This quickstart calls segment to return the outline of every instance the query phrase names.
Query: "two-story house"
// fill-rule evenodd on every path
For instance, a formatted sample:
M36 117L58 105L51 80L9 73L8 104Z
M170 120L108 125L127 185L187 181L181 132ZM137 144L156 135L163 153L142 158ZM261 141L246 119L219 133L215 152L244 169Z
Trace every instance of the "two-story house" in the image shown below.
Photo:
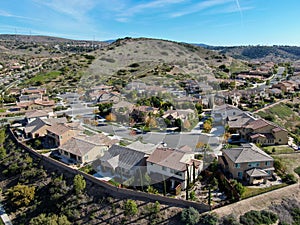
M80 130L71 126L71 123L70 125L66 123L67 124L56 124L46 129L47 133L46 137L47 139L47 145L53 147L58 147L62 145L68 141L73 137L80 133Z
M159 147L151 154L147 160L147 172L154 181L161 182L166 180L168 188L171 191L175 189L179 184L181 187L181 189L186 189L188 184L188 178L189 182L193 182L194 177L196 179L200 173L203 167L203 162L199 160L194 159L194 153L190 151L185 151L171 148Z
M242 180L246 180L249 184L253 184L257 182L264 182L268 179L271 178L274 170L273 163L274 163L274 159L254 144L250 143L251 144L242 144L241 147L225 149L222 150L222 156L218 159L225 172L229 172L232 178Z
M239 132L242 138L251 142L263 145L284 145L288 143L288 132L286 129L282 128L275 124L263 119L259 119L257 120L251 121L242 126Z

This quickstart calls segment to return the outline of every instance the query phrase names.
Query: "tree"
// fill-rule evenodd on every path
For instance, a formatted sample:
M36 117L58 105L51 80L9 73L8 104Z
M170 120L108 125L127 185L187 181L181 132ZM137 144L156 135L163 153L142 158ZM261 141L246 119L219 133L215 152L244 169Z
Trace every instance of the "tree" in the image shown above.
M4 147L0 146L0 160L5 158L6 156L6 151Z
M13 205L18 207L21 206L28 206L35 196L35 188L33 185L32 187L25 185L17 184L17 185L9 189L8 190L8 195L9 199L12 204Z
M202 104L198 103L196 103L195 106L196 109L198 114L199 115L203 113L203 108Z
M241 196L245 191L245 187L239 182L237 182L235 186L235 188L239 194Z
M54 214L55 215L47 215L43 213L36 217L32 218L29 223L31 225L71 225L71 223L65 215L58 216Z
M73 183L74 185L74 189L76 194L80 194L86 187L86 182L82 175L78 174L74 177Z
M112 113L110 113L104 118L108 121L116 121L116 115Z
M183 210L181 214L181 221L183 222L187 225L193 225L198 223L200 218L200 214L199 213L195 208L191 207L188 208Z
M2 129L0 131L0 145L1 147L4 143L5 139L5 131L6 130Z
M206 120L203 125L204 132L206 133L210 132L211 128L212 130L212 125L210 121L208 120Z
M205 225L216 225L218 222L218 218L216 214L214 213L210 213L212 214L206 214L200 218L200 224Z
M125 203L123 208L124 210L124 214L127 216L132 216L137 214L138 212L137 204L136 204L134 200L132 200L128 199Z

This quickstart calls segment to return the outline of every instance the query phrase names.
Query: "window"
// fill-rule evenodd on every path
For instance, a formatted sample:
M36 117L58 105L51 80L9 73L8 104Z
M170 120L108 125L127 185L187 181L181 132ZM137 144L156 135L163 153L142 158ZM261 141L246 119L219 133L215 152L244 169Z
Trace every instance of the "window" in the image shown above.
M270 166L271 162L270 164L270 161L269 161L265 162L266 167L267 166Z
M87 154L84 158L84 160L88 160L88 156Z
M238 163L236 163L235 166L235 168L240 168L240 164Z
M162 166L162 170L166 171L166 167Z
M243 172L238 172L238 178L241 179L242 179L243 176Z
M175 170L174 169L170 169L170 173L171 173L175 174Z
M181 177L182 177L182 173L180 172L176 172L178 173L174 173L177 175Z
M259 167L260 165L260 163L258 162L251 162L253 163L248 163L248 167Z

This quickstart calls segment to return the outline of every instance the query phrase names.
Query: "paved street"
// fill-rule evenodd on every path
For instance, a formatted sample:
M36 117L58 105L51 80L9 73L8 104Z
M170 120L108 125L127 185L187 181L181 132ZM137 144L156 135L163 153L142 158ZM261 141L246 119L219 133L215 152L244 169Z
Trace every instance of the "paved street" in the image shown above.
M131 140L135 140L141 138L143 142L152 143L152 144L165 143L168 147L175 148L179 148L186 145L190 146L194 151L198 143L200 142L204 144L208 144L213 151L218 155L220 148L222 140L221 134L225 133L224 132L224 128L220 126L213 129L211 134L206 134L198 132L195 133L191 132L172 133L156 132L149 132L145 134L131 135L129 129L123 126L109 125L104 126L94 126L91 128L99 130L107 134L111 134L123 138Z

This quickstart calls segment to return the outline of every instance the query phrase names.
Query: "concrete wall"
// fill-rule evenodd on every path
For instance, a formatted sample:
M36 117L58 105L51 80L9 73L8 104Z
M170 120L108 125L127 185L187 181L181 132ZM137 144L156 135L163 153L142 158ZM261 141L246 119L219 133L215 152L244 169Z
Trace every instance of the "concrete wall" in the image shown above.
M45 168L49 167L55 167L63 173L67 172L74 175L81 174L85 179L102 188L102 191L114 197L121 198L129 198L149 202L153 202L157 201L163 204L185 208L186 207L193 207L199 210L200 213L209 211L209 206L203 203L200 203L167 197L138 191L122 188L117 187L110 184L104 181L102 181L93 176L72 168L56 160L38 153L21 142L16 139L12 131L10 129L11 136L19 146L25 150L33 156L40 159L45 167Z

